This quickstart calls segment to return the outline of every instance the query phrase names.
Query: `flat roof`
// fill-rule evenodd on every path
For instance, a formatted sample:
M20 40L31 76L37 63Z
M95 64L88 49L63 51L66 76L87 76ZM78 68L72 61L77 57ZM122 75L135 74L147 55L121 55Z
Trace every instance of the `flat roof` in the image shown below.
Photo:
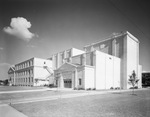
M118 34L118 33L114 35L113 36L100 41L86 45L85 44L84 48L95 45L99 43L103 42L114 39L115 38L126 35L130 36L130 38L131 38L135 41L139 43L139 40L137 38L127 31L125 31L123 32Z

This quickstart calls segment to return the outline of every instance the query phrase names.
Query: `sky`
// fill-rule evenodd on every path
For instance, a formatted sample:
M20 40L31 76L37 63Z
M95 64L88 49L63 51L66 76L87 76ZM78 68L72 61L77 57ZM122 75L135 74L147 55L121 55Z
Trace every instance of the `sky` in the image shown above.
M110 36L113 33L119 33L123 31L128 31L136 37L140 42L140 63L143 67L143 71L150 71L150 33L150 9L148 0L84 0L1 0L0 3L0 79L4 79L7 78L7 73L9 66L13 65L31 58L33 57L46 58L50 58L52 54L74 47L74 48L83 49L83 45L84 46L91 43L103 40Z

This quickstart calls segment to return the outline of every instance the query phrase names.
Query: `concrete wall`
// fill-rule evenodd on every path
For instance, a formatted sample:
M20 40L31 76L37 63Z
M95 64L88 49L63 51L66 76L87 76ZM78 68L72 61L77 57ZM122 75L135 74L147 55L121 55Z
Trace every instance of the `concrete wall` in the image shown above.
M95 70L96 74L95 72L96 77L95 75L96 79L95 83L96 81L96 87L95 85L96 89L105 89L105 82L106 84L105 79L106 75L105 71L106 73L105 66L106 63L105 58L105 54L101 52L96 51L96 64L95 68L96 72Z
M70 57L79 55L85 53L84 51L74 48L73 48L66 50L55 54L53 55L52 56L52 66L54 70L60 67L65 61L70 62L71 62L71 59L69 59Z
M111 87L115 88L116 87L120 87L120 59L116 57L114 57L110 55L97 51L96 52L96 67L95 65L96 69L95 73L96 77L95 76L96 87L95 85L96 89L110 89Z
M79 85L79 82L78 83L78 88L84 88L85 84L84 74L85 76L84 72L85 74L85 70L82 68L77 70L78 74L77 72L78 77L77 75L78 78L78 82L79 80L80 78L81 80L81 85Z
M81 54L85 53L85 51L74 48L72 48L72 56L80 55Z
M122 87L120 86L121 82L120 83L121 80L121 75L120 77L121 73L121 70L120 72L121 68L121 59L116 57L113 57L113 71L114 69L113 74L113 85L114 89L116 87Z
M140 78L140 74L138 73L139 57L139 43L138 39L128 32L124 32L124 33L119 34L115 36L108 38L110 39L105 40L85 46L84 49L88 52L95 50L98 50L108 54L111 55L118 57L121 59L121 65L120 69L121 73L121 78L120 85L121 83L121 88L125 89L130 88L129 84L128 83L129 75L131 75L134 69L136 73L138 78ZM102 80L104 76L104 73L100 73L102 74ZM99 61L103 67L103 65L105 64ZM107 77L111 76L111 73L109 73ZM108 68L107 71L111 71L109 70L113 68ZM102 70L103 69L99 66L101 68L97 68ZM111 66L111 63L107 63L110 64ZM100 80L98 79L97 79L98 81ZM102 81L101 81L101 82L105 83ZM107 82L109 82L108 80ZM107 85L106 87L108 87ZM103 59L103 56L102 57ZM103 84L102 85L103 87ZM100 86L99 87L100 89Z
M72 64L80 64L81 66L82 62L82 57L83 59L82 55L78 55L73 57L72 58Z
M142 88L142 66L140 64L138 67L138 80L139 78L138 84L138 88Z
M109 88L113 87L113 71L114 73L113 67L114 69L113 65L113 61L114 61L112 56L110 55L105 55L105 64L106 62L105 67L105 71L106 75L105 80L105 89L111 89Z
M95 75L94 71L94 68L92 67L86 67L85 65L84 76L84 87L85 89L90 88L95 88L94 83L95 85L94 78L95 80L94 73Z
M130 86L128 82L129 76L130 75L131 75L134 69L137 76L138 78L138 72L139 58L138 51L139 47L138 49L139 45L139 43L132 38L134 37L129 37L131 36L127 35L127 55L126 53L127 58L126 56L127 60L126 58L127 61L124 61L127 63L126 70L127 70L126 73L127 73L126 76L127 84L127 88L130 88L131 86L131 84Z
M52 67L52 61L50 60L42 59L38 58L34 58L34 66L37 67L35 66L41 67L45 66Z
M48 70L43 67L46 66L52 68L52 61L50 60L35 58L34 59L34 80L36 79L41 79L46 80L46 78L51 74L47 71ZM35 81L34 82L34 86L39 86L45 84L49 83L47 82L49 81L43 81L39 80L36 84Z

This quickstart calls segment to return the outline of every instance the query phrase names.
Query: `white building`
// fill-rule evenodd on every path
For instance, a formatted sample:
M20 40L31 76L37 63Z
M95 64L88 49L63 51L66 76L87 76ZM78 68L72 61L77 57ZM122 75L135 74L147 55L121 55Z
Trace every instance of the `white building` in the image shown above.
M81 88L85 89L89 88L96 89L105 89L116 88L127 89L131 87L128 82L129 82L129 75L131 75L134 70L139 81L138 83L138 87L141 88L141 74L142 68L139 64L139 43L138 39L128 32L122 32L124 33L117 34L105 40L99 42L84 46L84 50L81 50L73 48L52 55L51 60L40 59L38 58L33 58L15 65L15 71L13 74L12 70L14 69L10 68L9 75L12 79L12 84L16 85L31 86L38 86L46 84L50 83L62 88Z
M138 87L141 88L141 67L139 64L139 43L138 39L128 32L123 32L125 33L118 34L106 40L95 43L93 43L84 47L84 51L73 48L53 55L52 57L54 73L55 80L55 84L59 87L74 88L81 88L85 89L89 88L102 89L107 89L119 87L123 89L127 89L131 87L128 82L129 77L132 73L134 69L137 76L140 80L138 83Z
M35 86L48 85L50 81L49 82L49 77L53 77L51 76L52 72L49 70L52 66L52 61L50 60L38 58L31 58L31 59L24 61L15 65L15 67L11 67L8 72L9 76L9 79L11 79L11 83L12 85L23 86Z

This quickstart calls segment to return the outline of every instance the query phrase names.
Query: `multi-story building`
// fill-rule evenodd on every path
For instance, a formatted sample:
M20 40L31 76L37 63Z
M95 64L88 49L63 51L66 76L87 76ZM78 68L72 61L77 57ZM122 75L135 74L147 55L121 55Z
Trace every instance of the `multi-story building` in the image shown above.
M102 41L88 45L84 46L84 50L80 50L75 48L73 48L54 54L49 60L34 58L28 60L15 65L15 68L11 68L8 73L12 80L12 84L18 85L29 86L37 86L42 85L47 83L48 75L49 77L49 83L54 84L59 87L66 88L81 88L85 89L89 88L98 89L105 89L116 88L127 89L131 87L128 82L129 82L129 77L135 70L136 76L139 80L138 87L141 88L141 74L142 68L139 64L139 43L138 39L128 32L122 32ZM13 69L15 69L15 73L13 73ZM49 76L53 74L54 77Z
M54 74L55 80L55 84L59 86L59 87L78 88L85 88L83 89L89 88L104 89L108 89L112 88L119 87L123 89L127 89L131 87L128 82L129 76L130 75L132 74L133 70L135 71L137 76L140 80L138 84L139 89L141 86L141 67L139 64L139 43L138 39L128 32L123 32L123 33L115 35L103 41L97 42L98 43L93 43L84 47L84 51L80 51L77 49L73 49L75 53L77 54L73 55L73 51L63 51L65 52L55 54L52 58L53 64L53 69L55 69Z
M27 86L38 86L42 85L49 84L49 78L51 74L49 70L47 69L52 67L52 62L53 61L44 59L36 58L31 58L31 59L24 61L15 65L15 66L12 71L12 68L10 68L8 73L10 78L11 78L11 83L12 85Z

